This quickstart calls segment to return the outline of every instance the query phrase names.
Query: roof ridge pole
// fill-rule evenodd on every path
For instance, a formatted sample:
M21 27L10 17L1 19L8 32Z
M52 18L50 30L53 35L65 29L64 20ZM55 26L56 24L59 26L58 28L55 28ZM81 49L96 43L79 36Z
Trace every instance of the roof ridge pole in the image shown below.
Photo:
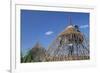
M69 21L69 25L72 25L72 21L71 16L68 16L68 21L69 19L68 23Z

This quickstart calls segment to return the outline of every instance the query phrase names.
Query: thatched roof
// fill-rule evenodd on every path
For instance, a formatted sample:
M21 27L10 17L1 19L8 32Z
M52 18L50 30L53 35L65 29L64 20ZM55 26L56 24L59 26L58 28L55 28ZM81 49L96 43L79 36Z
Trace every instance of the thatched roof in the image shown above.
M32 49L33 52L39 51L43 51L44 53L45 49L45 48L40 45L41 44L37 42L33 48Z
M31 50L33 57L34 61L38 62L39 61L43 61L45 54L46 51L44 47L43 47L37 42L33 48Z
M60 35L61 36L67 36L71 41L75 40L74 41L76 40L80 42L81 44L83 41L83 37L82 33L78 30L72 25L70 25L66 28L65 29Z
M60 35L63 35L72 34L76 33L74 34L82 34L76 30L75 27L70 25L71 26L69 26L66 28L65 29Z

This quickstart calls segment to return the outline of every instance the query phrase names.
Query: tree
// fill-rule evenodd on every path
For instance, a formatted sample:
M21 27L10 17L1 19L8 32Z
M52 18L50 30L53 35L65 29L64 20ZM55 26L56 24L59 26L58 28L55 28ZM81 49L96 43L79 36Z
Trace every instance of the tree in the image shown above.
M32 51L30 49L25 56L24 55L23 62L32 62L33 58Z

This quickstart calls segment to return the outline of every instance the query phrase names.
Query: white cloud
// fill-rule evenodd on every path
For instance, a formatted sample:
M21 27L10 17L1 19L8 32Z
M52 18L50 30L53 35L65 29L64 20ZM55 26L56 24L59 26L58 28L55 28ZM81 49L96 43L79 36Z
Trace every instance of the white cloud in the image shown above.
M48 36L49 35L53 34L55 32L51 31L48 31L44 34Z
M84 25L80 26L80 28L86 28L90 26L87 25Z

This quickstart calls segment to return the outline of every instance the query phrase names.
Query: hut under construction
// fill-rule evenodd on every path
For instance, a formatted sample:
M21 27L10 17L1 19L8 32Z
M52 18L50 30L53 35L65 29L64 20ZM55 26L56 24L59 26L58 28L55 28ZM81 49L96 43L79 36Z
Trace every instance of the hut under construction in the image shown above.
M47 51L48 54L46 58L48 61L60 61L63 60L61 61L66 60L85 60L90 58L89 55L89 41L88 40L83 33L82 33L77 25L72 25L71 21L67 27L66 27L64 31L59 34L58 36L52 43L49 47Z

